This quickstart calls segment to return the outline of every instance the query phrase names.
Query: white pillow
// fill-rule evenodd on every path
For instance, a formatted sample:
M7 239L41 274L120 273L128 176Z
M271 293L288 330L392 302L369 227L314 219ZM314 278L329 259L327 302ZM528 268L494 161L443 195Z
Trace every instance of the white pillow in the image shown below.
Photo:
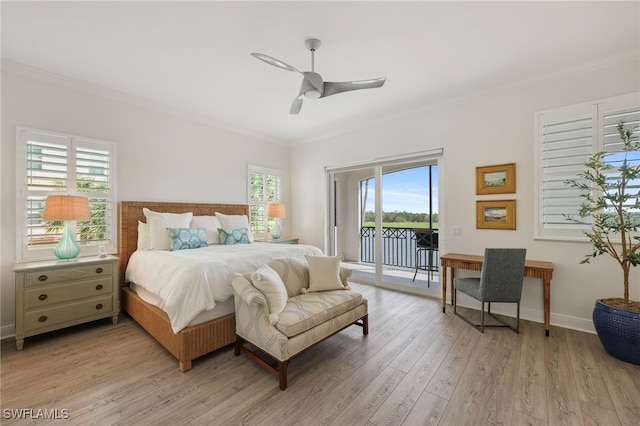
M217 212L215 212L216 217L220 220L221 228L229 230L246 228L249 230L248 234L249 238L249 242L253 243L254 238L251 232L251 227L249 223L247 215L228 215Z
M218 230L221 226L220 222L216 216L193 216L190 226L190 228L205 228L205 232L208 244L220 244L220 236Z
M191 212L178 214L168 213L161 213L152 211L146 208L143 208L143 212L147 219L147 223L149 226L149 249L154 250L170 250L170 240L167 228L189 228L190 223L193 215Z
M288 297L286 286L277 272L265 264L259 267L256 271L251 274L251 279L254 286L264 294L269 308L269 321L271 325L275 325L279 319L278 315L283 311L287 303Z
M149 228L148 224L138 221L138 231L137 250L149 250Z
M310 282L308 290L303 288L303 293L310 292L316 292L332 290L343 290L348 288L343 285L340 275L340 267L342 256L316 256L304 255L307 261L309 266Z

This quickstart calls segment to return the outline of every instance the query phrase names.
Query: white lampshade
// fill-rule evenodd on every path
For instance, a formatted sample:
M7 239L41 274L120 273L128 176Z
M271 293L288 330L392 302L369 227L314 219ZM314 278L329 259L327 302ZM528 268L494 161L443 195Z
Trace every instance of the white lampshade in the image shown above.
M285 205L282 203L272 203L268 205L268 217L275 218L286 218L286 212Z
M88 198L84 197L67 195L51 195L47 197L43 217L44 221L86 220L91 219Z

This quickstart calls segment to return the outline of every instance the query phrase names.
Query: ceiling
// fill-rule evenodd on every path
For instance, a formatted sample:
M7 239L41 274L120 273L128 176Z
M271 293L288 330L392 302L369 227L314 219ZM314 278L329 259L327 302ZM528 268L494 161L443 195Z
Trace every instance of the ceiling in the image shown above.
M519 82L537 79L625 55L640 54L640 2L454 2L308 2L214 2L20 2L2 1L2 59L8 61L157 103L190 116L265 139L291 144L306 142L435 103ZM289 108L298 91L303 76L271 66L249 55L253 51L273 56L303 71L311 69L310 54L303 41L311 37L323 41L315 56L315 70L328 82L388 77L383 88L348 92L316 100L306 100L299 115L289 115Z

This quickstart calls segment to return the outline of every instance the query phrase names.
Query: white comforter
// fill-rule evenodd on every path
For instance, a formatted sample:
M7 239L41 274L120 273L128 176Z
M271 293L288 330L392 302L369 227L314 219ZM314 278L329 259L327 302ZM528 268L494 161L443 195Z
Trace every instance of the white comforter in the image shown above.
M288 257L304 258L304 254L313 255L323 255L322 251L314 246L285 244L261 243L257 242L252 244L224 245L213 245L197 249L174 251L135 251L129 260L125 276L126 282L135 284L158 296L163 302L161 307L167 314L175 334L185 327L200 313L214 308L216 301L221 302L233 296L233 291L227 280L233 272L248 272L273 259Z

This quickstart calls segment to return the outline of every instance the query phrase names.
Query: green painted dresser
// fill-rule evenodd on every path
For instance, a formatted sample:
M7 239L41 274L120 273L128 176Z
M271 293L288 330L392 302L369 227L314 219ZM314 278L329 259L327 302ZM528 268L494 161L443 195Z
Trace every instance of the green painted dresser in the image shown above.
M23 348L25 338L47 332L111 316L113 324L117 323L119 311L118 257L110 255L102 258L96 256L79 258L69 261L56 260L19 263L14 264L16 312L15 326L16 332L16 344L18 351Z

